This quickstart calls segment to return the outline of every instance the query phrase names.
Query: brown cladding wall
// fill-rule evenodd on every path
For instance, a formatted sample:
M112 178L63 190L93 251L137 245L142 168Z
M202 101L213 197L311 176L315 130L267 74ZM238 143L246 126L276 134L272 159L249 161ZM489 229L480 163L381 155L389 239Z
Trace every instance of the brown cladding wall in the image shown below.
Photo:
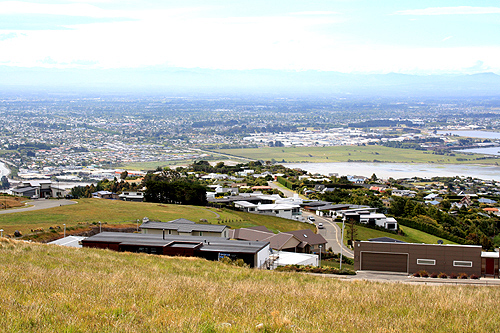
M412 274L421 270L425 270L430 273L434 272L438 273L443 272L447 274L455 273L456 274L463 273L481 275L481 246L445 245L401 243L367 242L355 242L354 246L355 254L355 261L354 265L356 270L369 270L403 272ZM434 265L417 264L418 259L436 260ZM472 262L472 267L459 266L458 261ZM402 262L405 255L408 261L407 270L403 270L403 266ZM390 254L400 254L397 256L390 256Z

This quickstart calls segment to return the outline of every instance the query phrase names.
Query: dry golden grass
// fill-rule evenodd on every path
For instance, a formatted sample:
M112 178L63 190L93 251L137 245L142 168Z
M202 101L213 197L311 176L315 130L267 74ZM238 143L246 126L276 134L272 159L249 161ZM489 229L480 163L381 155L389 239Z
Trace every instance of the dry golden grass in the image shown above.
M4 196L0 196L0 209L6 209L25 206L24 201L22 198L18 197L6 196L8 195L2 195Z
M499 320L500 289L493 287L409 285L346 281L295 273L282 273L246 269L198 259L173 258L142 254L120 253L105 250L68 248L0 239L0 330L7 332L334 332L497 332Z

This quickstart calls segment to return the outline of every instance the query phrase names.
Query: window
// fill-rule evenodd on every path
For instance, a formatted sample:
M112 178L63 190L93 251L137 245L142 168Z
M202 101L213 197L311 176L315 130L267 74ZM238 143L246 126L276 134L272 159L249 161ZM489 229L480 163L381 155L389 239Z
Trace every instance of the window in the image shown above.
M436 265L436 260L430 259L417 259L417 265Z
M453 266L458 267L472 267L472 261L453 261Z

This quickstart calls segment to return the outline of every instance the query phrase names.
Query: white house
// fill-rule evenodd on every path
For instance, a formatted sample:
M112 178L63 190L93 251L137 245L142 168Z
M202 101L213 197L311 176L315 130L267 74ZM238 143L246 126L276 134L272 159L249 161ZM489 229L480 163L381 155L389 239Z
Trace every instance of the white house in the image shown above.
M235 207L239 208L244 211L248 212L275 216L284 218L289 219L297 220L301 220L302 214L300 209L300 205L294 204L254 204L247 201L234 201Z
M119 198L120 199L124 201L135 201L140 202L144 201L144 193L142 192L134 192L126 191L128 192L124 192L118 196Z
M361 223L372 225L384 228L390 230L398 230L397 220L391 217L387 217L383 214L379 213L372 213L356 212L352 213L344 214L344 220L353 219L357 220Z

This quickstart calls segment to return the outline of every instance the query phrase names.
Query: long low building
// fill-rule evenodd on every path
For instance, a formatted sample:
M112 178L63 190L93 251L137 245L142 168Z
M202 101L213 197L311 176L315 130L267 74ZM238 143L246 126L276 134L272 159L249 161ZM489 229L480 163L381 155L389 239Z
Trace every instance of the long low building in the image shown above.
M210 260L218 260L224 257L228 257L232 259L242 259L252 267L261 267L268 264L270 251L269 242L251 241L240 241L219 237L206 237L192 236L143 234L133 233L109 232L103 232L80 241L84 247L109 249L121 252L127 252L144 253L174 256L192 256L204 258Z
M443 272L449 275L453 273L457 274L461 273L465 273L469 275L474 274L480 277L482 262L482 247L474 245L424 244L397 242L375 241L356 241L354 244L354 266L355 270L366 270L381 271L400 272L410 274L424 270L431 274L433 272L438 273Z

